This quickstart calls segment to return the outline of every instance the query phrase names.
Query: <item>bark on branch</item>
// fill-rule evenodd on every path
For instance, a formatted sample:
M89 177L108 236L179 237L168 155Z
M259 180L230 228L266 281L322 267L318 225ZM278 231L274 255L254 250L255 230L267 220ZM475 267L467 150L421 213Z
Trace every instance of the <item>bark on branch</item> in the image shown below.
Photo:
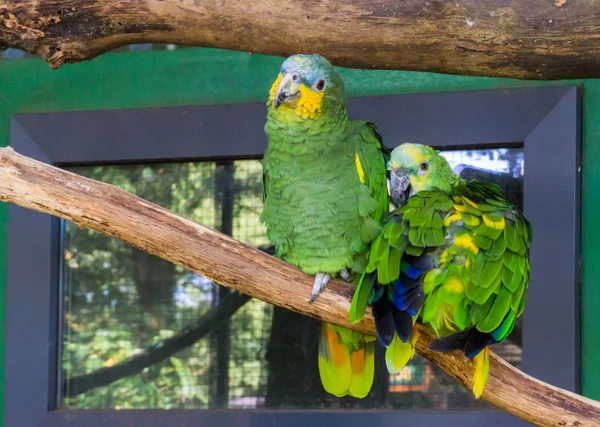
M284 262L222 234L180 216L111 185L95 181L42 163L16 153L10 148L1 148L0 153L0 199L27 208L54 215L120 240L208 277L215 282L238 290L260 300L329 322L374 335L374 322L370 314L359 324L351 325L347 319L353 287L334 280L312 305L308 303L313 278ZM492 353L490 364L490 376L482 398L497 407L538 426L600 426L600 403L544 383L521 372ZM472 364L458 353L438 354L426 350L433 335L428 329L421 327L417 352L439 366L459 383L470 388L473 371Z
M600 74L599 40L600 36L600 8L597 0L465 0L461 1L431 0L396 1L392 0L365 1L361 0L313 0L309 2L254 0L93 0L0 0L0 46L20 48L39 55L55 69L66 63L90 59L110 49L133 43L171 43L222 48L285 56L295 53L321 53L337 65L360 68L397 69L437 72L455 74L540 79L593 78Z

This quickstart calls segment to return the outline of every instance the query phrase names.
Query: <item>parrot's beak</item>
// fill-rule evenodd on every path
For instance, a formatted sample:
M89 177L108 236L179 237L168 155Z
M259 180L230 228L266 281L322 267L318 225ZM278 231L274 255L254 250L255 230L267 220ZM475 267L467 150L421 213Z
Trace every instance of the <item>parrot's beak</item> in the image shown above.
M395 169L392 169L390 173L390 196L394 205L399 208L399 207L403 206L406 201L410 196L411 191L410 184L410 179L408 175L407 170L403 168L399 168Z
M286 104L295 109L297 103L300 98L300 79L296 73L286 73L282 78L276 91L273 100L275 109L278 109L281 104ZM294 76L296 76L297 81L294 81Z

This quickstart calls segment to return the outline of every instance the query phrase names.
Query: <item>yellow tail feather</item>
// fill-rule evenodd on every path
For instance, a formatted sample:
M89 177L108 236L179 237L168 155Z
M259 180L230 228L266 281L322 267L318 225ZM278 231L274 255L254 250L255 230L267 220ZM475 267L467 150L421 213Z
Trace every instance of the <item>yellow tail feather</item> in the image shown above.
M479 354L474 357L474 361L475 369L473 380L473 394L478 400L481 396L488 378L489 370L489 347L485 347Z
M319 345L318 365L321 379L324 389L329 393L339 397L348 395L358 398L364 398L370 391L374 377L374 342L360 342L358 350L351 353L341 340L340 335L323 322L321 326Z
M351 354L352 376L348 391L349 395L358 398L363 398L367 396L372 386L374 378L374 342L364 342L364 348L354 352Z
M414 355L415 351L414 347L418 339L419 333L417 329L413 328L411 336L407 343L403 343L397 335L395 335L390 346L386 350L386 356L385 356L388 372L393 374L398 372L411 360Z

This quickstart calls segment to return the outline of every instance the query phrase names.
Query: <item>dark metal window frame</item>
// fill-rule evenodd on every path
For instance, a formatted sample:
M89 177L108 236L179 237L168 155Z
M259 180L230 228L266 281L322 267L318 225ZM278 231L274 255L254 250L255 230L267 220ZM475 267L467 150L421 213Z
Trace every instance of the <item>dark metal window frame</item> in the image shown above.
M559 387L579 393L580 367L579 257L580 253L580 89L575 86L555 86L512 90L478 91L355 98L350 99L348 109L350 116L376 122L387 146L392 147L406 141L419 142L442 148L478 147L483 149L522 142L525 152L524 210L533 225L532 276L523 323L523 371ZM438 425L453 426L474 425L509 426L525 424L513 417L495 410L471 411L278 411L261 410L197 411L169 411L55 410L58 371L60 254L59 219L10 204L8 230L5 384L5 426L112 426L214 425L277 426L334 425L359 426L376 423L381 426L414 425L423 426ZM255 158L261 156L266 145L263 129L266 112L264 102L229 105L14 115L11 120L11 144L16 151L54 165L106 164L165 161Z

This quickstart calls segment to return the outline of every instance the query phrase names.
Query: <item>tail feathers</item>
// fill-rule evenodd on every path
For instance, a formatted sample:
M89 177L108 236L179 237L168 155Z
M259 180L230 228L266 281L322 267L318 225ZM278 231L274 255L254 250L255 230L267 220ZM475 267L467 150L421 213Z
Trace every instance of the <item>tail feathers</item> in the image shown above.
M425 253L421 255L417 256L410 255L405 253L403 257L407 264L412 267L413 275L409 274L408 269L405 271L408 276L415 279L421 275L421 274L430 270L434 267L434 257L429 255Z
M385 347L389 347L396 333L404 344L410 337L413 330L414 317L406 311L397 310L397 307L385 298L381 298L372 305L372 311L375 321L376 332L380 342Z
M374 341L369 342L365 342L363 347L356 351L355 351L350 354L352 371L352 376L348 392L349 395L356 398L365 398L370 392L374 379L374 356L375 352Z
M386 291L381 296L375 295L372 304L372 312L375 319L375 324L378 338L384 347L389 348L396 334L403 343L407 343L413 330L413 317L417 316L423 305L425 296L420 278L424 271L407 262L402 259L398 278L387 285L382 286L376 281L374 285L374 289L385 287ZM425 257L420 258L412 257L415 262L420 262L423 266L428 267L430 263Z
M324 387L327 392L336 396L341 397L347 395L352 376L352 370L349 351L343 344L335 332L330 329L326 323L322 323L319 344L318 364L321 380Z
M415 345L418 339L419 332L415 328L409 341L405 343L400 340L399 337L395 336L390 346L387 348L385 356L386 364L388 371L392 374L397 373L413 358L415 351Z
M399 310L406 311L415 317L423 304L425 297L422 286L419 285L404 293L400 294L395 291L392 297L392 300L394 304Z
M393 306L387 298L383 297L372 303L372 312L375 322L376 332L379 340L384 347L389 347L395 335L395 324L392 312Z
M412 279L404 273L401 273L399 279L395 281L391 285L393 292L389 293L394 304L399 310L408 312L411 316L416 316L424 303L425 297L421 280Z
M489 370L489 347L485 347L480 353L476 355L474 359L475 371L473 379L473 393L475 398L479 399L481 396L485 387L488 378Z
M403 272L401 272L399 276L396 280L392 282L392 287L397 294L401 295L410 291L417 287L420 283L419 278L412 278Z
M406 311L400 311L393 307L392 306L392 311L395 330L397 334L403 343L406 343L410 337L413 330L413 316Z
M322 323L319 345L318 363L321 380L326 391L338 397L349 395L358 398L363 398L367 396L372 386L374 377L374 341L368 342L363 341L353 346L352 351L344 344L339 334L330 328L327 323Z
M470 330L473 331L467 340L465 344L464 351L466 358L471 359L477 356L482 350L487 349L489 345L495 342L491 334L487 333L483 333L474 328Z
M429 346L430 350L438 352L447 352L457 350L462 350L467 359L473 359L475 370L473 380L473 393L476 399L481 398L489 373L489 345L495 342L491 334L478 331L475 327L469 330L453 334L443 338L439 338L432 341Z
M465 344L469 334L470 334L470 331L463 331L445 337L432 340L428 348L430 350L436 352L443 352L441 353L450 352L456 350L464 350Z
M470 330L460 332L441 338L437 338L430 343L429 348L431 351L440 352L448 352L456 350L462 350L466 358L471 359L478 355L480 352L491 344L495 342L491 334L482 332L474 328L468 329Z

